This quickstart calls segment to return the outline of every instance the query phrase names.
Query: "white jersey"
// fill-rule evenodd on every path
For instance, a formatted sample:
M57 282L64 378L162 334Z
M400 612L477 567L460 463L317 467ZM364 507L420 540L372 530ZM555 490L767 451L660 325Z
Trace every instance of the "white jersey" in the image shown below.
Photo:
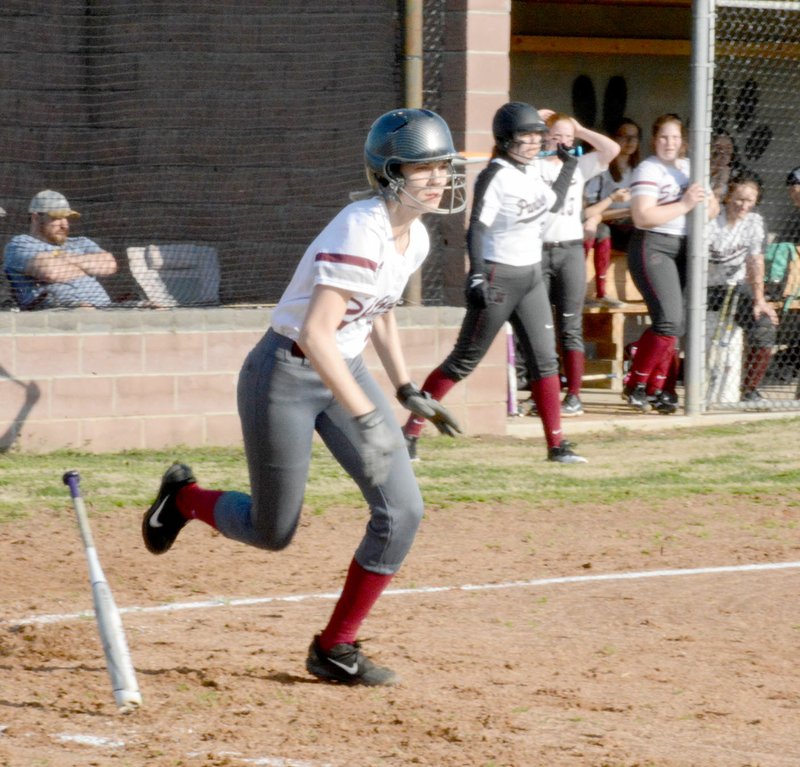
M551 216L544 234L544 242L559 242L583 240L582 212L584 203L584 188L587 181L603 172L608 167L597 152L591 152L578 158L575 170L561 208ZM540 175L548 186L552 187L561 171L562 163L546 159L539 159L537 163Z
M488 228L479 234L484 238L482 251L485 261L513 266L528 266L541 262L542 235L549 211L556 199L555 194L540 178L536 168L530 166L519 168L502 158L495 158L481 173L476 181L475 196L471 217L478 220Z
M669 204L680 200L690 184L690 164L687 158L679 158L674 165L665 164L655 156L651 156L640 163L634 171L630 197L645 196L656 198L657 205ZM685 235L687 231L687 220L685 215L681 215L659 226L648 228L649 231L675 235Z
M376 197L349 204L328 224L307 249L272 315L271 326L276 332L297 340L306 315L313 290L317 284L345 290L351 293L344 318L336 333L337 348L345 359L352 359L362 352L369 338L374 318L391 310L399 301L409 278L421 265L429 252L429 235L419 219L412 222L408 247L404 255L398 254L395 248L388 212L382 199Z
M757 256L764 252L766 241L764 221L759 213L751 212L732 225L728 224L725 210L709 224L708 231L709 252L708 275L707 285L712 286L729 285L742 282L746 275L746 261L748 257Z

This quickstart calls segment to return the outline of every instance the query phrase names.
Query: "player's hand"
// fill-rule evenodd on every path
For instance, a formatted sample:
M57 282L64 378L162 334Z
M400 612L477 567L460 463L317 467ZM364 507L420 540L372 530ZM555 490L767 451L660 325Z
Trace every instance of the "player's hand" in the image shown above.
M430 421L440 432L449 436L453 436L463 431L448 410L440 403L431 397L429 393L422 391L413 383L408 383L398 388L396 395L399 402L407 409L413 413Z
M465 293L468 306L479 309L485 309L489 303L489 283L486 275L482 273L470 273L467 278L467 283Z
M387 423L381 413L376 409L363 415L355 417L354 420L362 440L361 453L365 474L373 486L379 486L388 479L392 453L400 446L399 439Z
M556 154L559 160L561 160L564 165L569 165L573 166L577 164L578 161L576 156L570 153L570 148L563 144L558 143L556 149Z

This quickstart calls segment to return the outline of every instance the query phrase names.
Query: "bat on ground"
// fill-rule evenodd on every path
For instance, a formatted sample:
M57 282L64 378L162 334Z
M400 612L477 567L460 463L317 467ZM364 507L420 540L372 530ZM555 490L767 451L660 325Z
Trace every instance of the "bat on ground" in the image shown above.
M63 474L63 482L69 489L81 534L87 559L94 604L95 615L116 703L121 712L129 712L141 706L142 701L124 631L120 614L101 566L95 547L84 502L79 489L80 477L77 471L72 470Z

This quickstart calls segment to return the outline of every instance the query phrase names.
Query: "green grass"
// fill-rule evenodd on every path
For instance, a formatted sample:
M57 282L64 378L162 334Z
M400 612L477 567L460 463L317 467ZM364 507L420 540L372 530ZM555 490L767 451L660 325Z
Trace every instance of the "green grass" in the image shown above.
M776 495L785 496L785 504L800 504L797 492L800 476L796 442L800 427L798 417L749 423L645 433L616 432L583 436L578 451L590 458L588 465L564 466L546 462L543 440L493 437L424 437L419 446L421 461L414 465L427 505L431 508L465 504L525 503L540 509L556 503L592 504L601 507L642 497L669 498L714 496L718 503L745 497L752 502L772 503ZM97 454L68 451L39 454L8 453L0 455L0 523L24 518L35 511L69 508L69 494L61 479L65 470L78 469L81 475L81 490L88 506L97 513L109 513L122 508L142 508L151 501L164 468L175 459L191 464L203 486L247 491L248 483L242 449L182 448L168 451L129 451L113 454ZM315 445L306 498L307 509L320 515L333 506L360 506L363 502L355 486L321 445Z

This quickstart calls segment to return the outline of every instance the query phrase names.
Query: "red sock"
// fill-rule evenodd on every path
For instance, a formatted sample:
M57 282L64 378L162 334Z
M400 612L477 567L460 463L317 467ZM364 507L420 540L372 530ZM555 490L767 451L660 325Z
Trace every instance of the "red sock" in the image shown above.
M756 389L761 382L769 365L771 357L771 348L754 348L750 347L748 351L744 365L744 374L742 387L744 391L750 391Z
M223 491L201 489L195 482L181 488L176 497L176 504L181 515L188 520L197 519L202 521L216 529L214 518L214 508L218 499L222 495Z
M640 338L631 369L631 373L628 384L631 388L639 384L647 384L654 369L663 359L667 358L667 354L672 354L676 340L675 336L668 336L658 335L649 329Z
M430 394L432 398L441 401L446 394L454 387L457 382L443 374L440 368L437 368L429 374L421 389ZM418 438L427 420L416 416L412 414L408 419L403 429L404 435Z
M665 338L673 338L672 348L664 346L663 356L655 364L646 385L646 390L648 395L652 395L657 391L662 391L666 390L666 383L676 355L675 346L678 338L670 337Z
M611 238L606 238L601 240L596 241L594 251L594 260L596 293L598 298L605 297L606 277L611 261Z
M350 565L342 593L338 600L328 624L319 637L320 648L326 652L336 645L343 643L350 644L354 643L361 625L375 603L392 579L393 575L382 575L365 570L353 559Z
M560 397L560 383L558 374L532 382L531 387L531 392L544 429L545 437L548 447L557 447L561 443L563 436L561 426Z
M567 387L567 393L577 395L580 393L585 366L585 356L582 351L574 350L569 350L563 353L563 361Z
M663 387L663 391L675 394L677 383L679 377L681 364L681 358L676 348L673 353Z

